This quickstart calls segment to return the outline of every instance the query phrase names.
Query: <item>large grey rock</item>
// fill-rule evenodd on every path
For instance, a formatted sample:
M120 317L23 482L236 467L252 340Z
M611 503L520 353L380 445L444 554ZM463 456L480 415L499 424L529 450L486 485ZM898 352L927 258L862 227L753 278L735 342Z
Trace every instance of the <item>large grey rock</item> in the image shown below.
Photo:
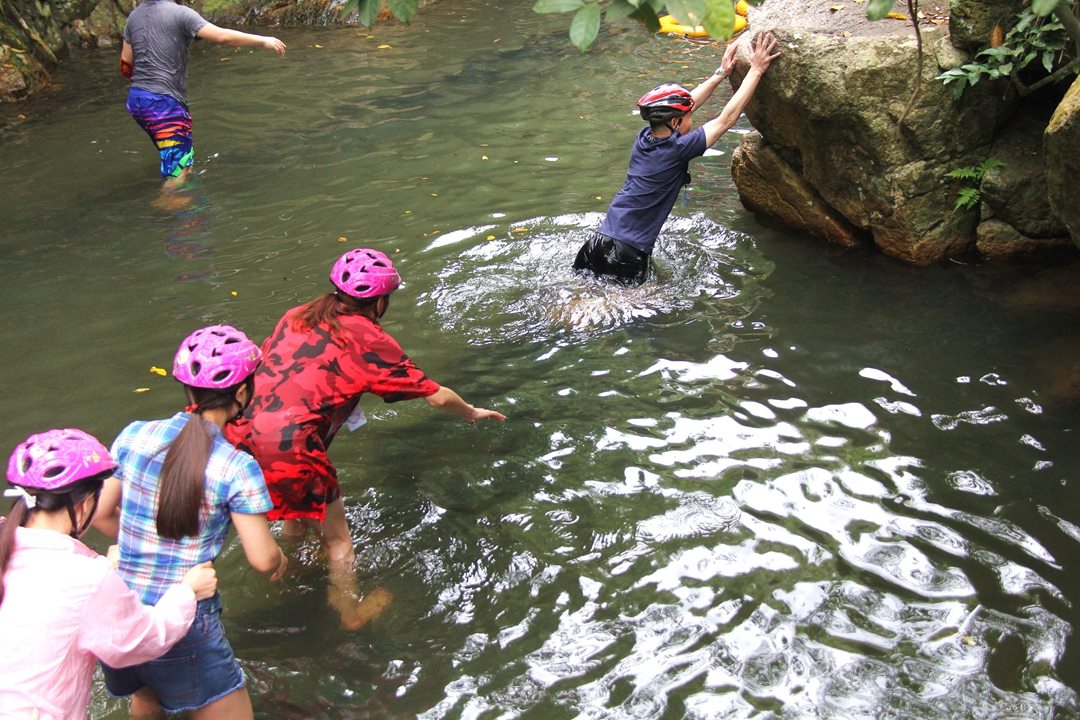
M1080 78L1076 78L1058 106L1045 131L1044 139L1045 157L1047 175L1046 179L1050 205L1067 227L1075 244L1080 245Z
M801 178L797 172L763 141L761 135L755 132L745 137L734 153L732 161L732 174L744 204L752 210L775 219L788 226L798 227L813 236L848 247L865 243L868 239L865 233L861 233L825 203L815 191Z
M979 223L976 233L976 247L980 256L989 261L1003 261L1037 256L1045 258L1049 256L1068 257L1075 255L1076 250L1069 238L1034 238L1023 235L1013 226L1000 220L992 219Z
M910 22L893 20L866 21L862 4L832 14L825 3L811 5L793 0L771 0L750 13L750 32L740 38L740 62L733 81L739 82L748 68L746 54L751 32L773 31L781 41L783 56L773 63L746 111L752 124L824 202L856 228L869 233L884 252L916 264L929 264L973 249L976 212L954 212L956 189L943 175L958 167L975 165L985 158L995 131L1011 110L998 83L981 82L954 103L952 90L933 78L944 70L965 63L970 56L952 47L945 26L923 26L924 61L915 99L905 117L904 111L916 87L916 42ZM750 188L738 187L751 207L756 203Z
M1060 238L1068 236L1068 229L1051 207L1047 189L1047 175L1042 148L1043 134L1048 122L1045 115L1039 111L1019 114L995 139L990 150L990 157L1000 161L1001 165L988 171L981 182L982 201L991 209L994 218L1010 224L1021 234L1030 238Z

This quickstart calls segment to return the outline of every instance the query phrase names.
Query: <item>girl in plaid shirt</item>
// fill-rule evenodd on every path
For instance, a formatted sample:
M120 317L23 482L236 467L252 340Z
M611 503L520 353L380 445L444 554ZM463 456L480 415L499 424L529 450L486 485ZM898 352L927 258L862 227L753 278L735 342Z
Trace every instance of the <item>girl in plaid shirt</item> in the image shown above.
M226 423L240 415L252 398L253 374L261 359L260 349L241 332L229 326L212 326L197 331L183 341L174 361L174 375L184 386L188 401L185 411L163 420L133 423L123 430L112 446L118 465L116 478L106 483L96 524L101 531L118 536L120 555L118 572L145 603L154 604L180 569L218 557L231 526L235 526L249 564L275 581L286 572L287 559L271 535L265 513L272 507L260 469L250 456L233 448L221 434ZM239 719L254 717L244 677L221 627L219 596L199 603L196 619L186 637L160 659L125 669L104 668L107 688L115 696L133 695L132 715L156 717L162 709L170 713L189 712L201 720L218 718Z

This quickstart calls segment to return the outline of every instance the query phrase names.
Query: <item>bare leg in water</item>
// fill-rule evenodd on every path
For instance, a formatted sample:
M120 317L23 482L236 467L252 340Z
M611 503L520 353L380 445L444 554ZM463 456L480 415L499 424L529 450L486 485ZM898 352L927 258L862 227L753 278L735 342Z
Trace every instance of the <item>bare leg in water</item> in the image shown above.
M162 184L160 194L153 204L159 209L171 212L181 212L188 209L193 201L192 193L185 191L191 174L191 167L187 166L177 176L165 179Z
M194 720L250 720L254 717L252 703L246 687L242 687L197 710L187 714ZM132 695L131 708L131 720L163 720L167 717L153 691L145 687Z
M392 600L392 594L384 588L377 588L362 596L359 589L353 540L347 524L343 501L340 497L326 506L324 522L286 520L282 535L291 540L297 540L303 537L306 527L310 527L319 533L328 558L329 575L328 602L339 613L342 625L346 630L358 630L383 612Z

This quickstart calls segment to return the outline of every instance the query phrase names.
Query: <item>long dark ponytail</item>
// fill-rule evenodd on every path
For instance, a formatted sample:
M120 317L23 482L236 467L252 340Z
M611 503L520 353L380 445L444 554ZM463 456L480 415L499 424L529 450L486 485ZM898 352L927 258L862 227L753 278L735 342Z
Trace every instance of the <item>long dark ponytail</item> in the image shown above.
M236 396L241 387L247 387L249 400L254 391L254 375L249 375L244 381L229 388L218 390L185 385L190 404L188 420L166 452L160 481L156 525L158 533L163 537L178 540L186 536L197 536L200 530L200 522L205 493L205 474L214 439L211 429L212 423L202 418L201 412L240 405L240 413L245 408L237 402Z

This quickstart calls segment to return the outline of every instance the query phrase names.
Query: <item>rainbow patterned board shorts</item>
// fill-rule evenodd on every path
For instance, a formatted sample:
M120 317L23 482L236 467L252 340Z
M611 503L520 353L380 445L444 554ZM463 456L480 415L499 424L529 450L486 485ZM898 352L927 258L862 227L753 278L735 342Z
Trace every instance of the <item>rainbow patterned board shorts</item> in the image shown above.
M160 158L160 175L165 179L178 176L184 169L192 165L194 160L192 137L192 119L186 107L173 97L131 87L125 108L139 126L147 133L159 152Z

